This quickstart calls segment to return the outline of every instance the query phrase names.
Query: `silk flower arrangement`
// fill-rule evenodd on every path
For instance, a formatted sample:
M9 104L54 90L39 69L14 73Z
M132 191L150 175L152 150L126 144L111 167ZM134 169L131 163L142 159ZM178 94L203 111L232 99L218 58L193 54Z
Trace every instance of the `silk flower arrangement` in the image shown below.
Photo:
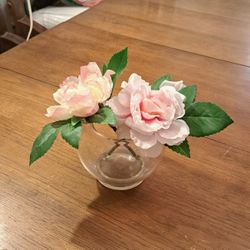
M85 66L81 66L79 77L69 76L53 95L54 100L59 104L48 108L46 116L52 119L52 123L46 125L42 130L34 142L30 156L30 165L48 151L53 144L58 134L68 143L78 150L82 132L84 134L84 126L95 124L109 125L115 131L117 138L113 141L114 147L112 153L122 144L130 156L135 158L127 161L126 167L137 166L139 173L145 166L145 158L155 158L160 156L164 146L187 157L191 156L187 136L202 137L214 134L224 129L234 121L217 105L206 102L195 102L196 93L197 89L195 85L185 86L182 81L172 81L170 75L165 75L154 81L151 85L134 72L128 80L121 83L121 89L117 96L111 96L117 79L126 67L127 63L127 47L112 56L108 63L103 65L102 72L96 63L92 62ZM124 164L120 164L124 159L119 156L116 160L109 163L109 171L103 175L108 178L112 177L111 167L113 172L120 170L118 165L122 165L124 173ZM104 181L98 178L97 171L100 175L100 167L102 160L96 156L95 162L91 163L97 172L89 171L106 186L111 187L118 186L115 184L105 185ZM112 158L111 154L101 152L105 158L105 169L107 169L107 157ZM124 188L113 188L116 189L130 189L118 184ZM137 185L144 179L139 178ZM86 146L88 139L84 138ZM131 173L124 179L130 178ZM131 187L136 186L133 182ZM117 179L118 183L122 181Z

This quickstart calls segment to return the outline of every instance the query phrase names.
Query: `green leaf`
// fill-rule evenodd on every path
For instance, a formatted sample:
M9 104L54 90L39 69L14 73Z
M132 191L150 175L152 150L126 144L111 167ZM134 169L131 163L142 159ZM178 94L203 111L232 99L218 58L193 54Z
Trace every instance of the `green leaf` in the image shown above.
M190 158L190 152L189 145L187 140L185 140L185 141L180 144L181 145L168 146L170 149L176 152L189 158Z
M72 126L75 126L79 124L83 118L79 117L72 116L74 117L71 118L71 122Z
M116 125L116 118L111 108L107 107L101 107L98 112L92 116L87 118L87 121L90 123L96 123L103 124Z
M233 121L221 108L214 104L210 103L203 102L199 102L197 103L192 103L186 111L185 116L181 119L185 120L190 129L190 135L193 136L199 137L206 136L217 133L218 132L222 130L232 123L233 123Z
M42 130L38 136L35 140L33 144L30 156L29 166L30 165L35 161L41 157L50 149L54 142L56 138L58 133L58 128L61 126L56 123L54 125L53 123L45 126L44 126Z
M102 70L102 74L103 76L106 72L108 68L107 65L104 64Z
M112 76L113 83L115 83L116 80L121 74L126 67L127 65L127 54L128 48L124 48L124 49L114 54L109 61L108 66L107 64L106 70L109 69L113 70L115 73L116 74Z
M185 107L185 111L189 106L190 104L194 102L196 95L197 87L194 85L189 86L185 87L180 90L179 89L179 93L183 94L185 97L185 102L184 100Z
M64 126L63 127L61 131L61 135L63 139L73 147L77 149L78 149L79 145L79 142L81 134L81 123L77 123L75 126L71 123L69 123Z
M160 85L161 85L163 81L168 80L170 81L171 80L171 76L170 75L167 75L163 76L156 80L151 84L151 89L154 90L158 90L160 89Z

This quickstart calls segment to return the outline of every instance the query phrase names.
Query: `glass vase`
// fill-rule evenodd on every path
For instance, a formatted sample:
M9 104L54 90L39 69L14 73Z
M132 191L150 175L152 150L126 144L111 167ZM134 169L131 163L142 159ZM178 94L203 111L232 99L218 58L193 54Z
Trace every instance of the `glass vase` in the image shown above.
M159 163L159 158L149 158L143 150L134 145L133 140L123 139L118 139L114 130L107 125L85 124L82 128L82 134L79 147L79 157L81 162L85 169L105 187L115 190L126 190L134 188L143 182L154 170Z

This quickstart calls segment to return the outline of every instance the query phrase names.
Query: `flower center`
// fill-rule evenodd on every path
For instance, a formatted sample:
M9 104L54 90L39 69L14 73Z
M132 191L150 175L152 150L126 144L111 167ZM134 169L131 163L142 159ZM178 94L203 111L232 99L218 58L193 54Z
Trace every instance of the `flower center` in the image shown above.
M151 119L160 118L162 114L162 110L159 104L152 99L148 99L148 98L141 102L140 108L142 113L143 118L146 119Z

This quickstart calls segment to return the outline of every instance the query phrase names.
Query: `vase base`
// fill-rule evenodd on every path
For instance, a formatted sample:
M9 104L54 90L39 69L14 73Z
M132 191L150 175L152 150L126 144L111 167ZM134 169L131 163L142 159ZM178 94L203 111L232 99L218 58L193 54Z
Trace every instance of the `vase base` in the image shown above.
M143 181L143 180L141 181L128 186L114 186L107 183L102 182L98 180L100 184L101 184L105 187L109 189L114 190L123 191L132 189L140 185Z
M110 189L117 190L128 190L133 188L139 185L143 181L144 167L144 163L140 157L134 156L128 153L126 148L127 151L117 150L111 154L104 154L100 156L98 163L96 167L97 172L98 180L102 185Z

